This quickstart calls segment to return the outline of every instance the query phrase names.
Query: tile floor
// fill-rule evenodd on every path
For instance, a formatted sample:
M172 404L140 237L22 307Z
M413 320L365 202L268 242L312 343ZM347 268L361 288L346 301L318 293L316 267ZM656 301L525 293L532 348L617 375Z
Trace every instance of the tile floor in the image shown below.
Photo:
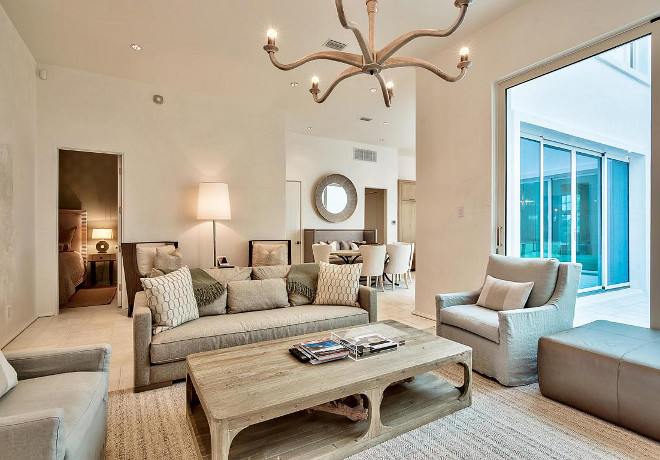
M133 351L132 320L126 316L126 310L118 309L114 300L111 305L65 309L57 316L38 319L6 346L3 350L54 348L97 343L102 342L109 343L113 349L110 367L110 391L133 387ZM598 295L580 297L577 303L575 324L579 325L598 319L604 319L649 327L649 306L648 295L639 291L628 289ZM415 288L414 283L407 290L404 285L392 291L390 286L386 284L386 292L378 292L378 314L380 320L392 319L429 332L435 333L435 321L413 315Z

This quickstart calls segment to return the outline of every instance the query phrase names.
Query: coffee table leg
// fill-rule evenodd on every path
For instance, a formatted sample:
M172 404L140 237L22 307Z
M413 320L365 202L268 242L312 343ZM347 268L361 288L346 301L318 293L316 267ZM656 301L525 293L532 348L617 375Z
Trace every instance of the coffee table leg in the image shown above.
M462 392L458 400L463 400L467 398L471 398L472 388L472 358L470 354L465 361L457 363L463 367L464 372L463 385L460 387L456 387Z
M381 415L380 411L384 390L388 387L377 387L364 392L369 402L368 421L368 427L366 432L357 441L374 438L380 436L383 430L383 426L381 420Z
M214 422L211 431L212 460L228 460L231 443L237 433L233 433L229 430L224 422Z

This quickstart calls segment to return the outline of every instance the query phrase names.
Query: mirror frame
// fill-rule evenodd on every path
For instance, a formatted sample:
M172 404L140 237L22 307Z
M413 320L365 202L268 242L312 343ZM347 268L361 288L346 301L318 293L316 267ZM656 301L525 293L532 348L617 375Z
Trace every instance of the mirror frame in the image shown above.
M346 220L352 216L357 206L357 192L355 187L351 180L340 174L331 174L322 178L317 185L315 195L315 202L318 213L326 220L333 223L342 222ZM323 193L326 187L332 184L336 184L341 186L347 194L347 203L344 209L338 213L330 213L323 205Z

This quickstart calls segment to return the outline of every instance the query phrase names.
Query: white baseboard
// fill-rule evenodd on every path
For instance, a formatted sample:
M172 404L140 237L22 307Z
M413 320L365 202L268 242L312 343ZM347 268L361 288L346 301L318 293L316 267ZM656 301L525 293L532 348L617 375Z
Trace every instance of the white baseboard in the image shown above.
M414 315L418 316L431 320L436 321L436 315L427 313L426 312L422 312L418 310L415 310L411 313Z

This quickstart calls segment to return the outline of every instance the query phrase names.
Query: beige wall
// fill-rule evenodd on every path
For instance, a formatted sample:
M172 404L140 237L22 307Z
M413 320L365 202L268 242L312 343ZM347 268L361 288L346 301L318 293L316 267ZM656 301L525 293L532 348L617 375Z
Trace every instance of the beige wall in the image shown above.
M474 64L464 81L450 85L423 70L417 71L417 226L418 244L416 310L422 315L435 316L434 294L478 288L482 282L488 256L493 249L492 235L494 227L493 208L494 204L493 181L495 134L494 102L495 84L498 80L659 12L660 6L657 0L638 0L630 3L613 0L584 0L579 2L563 0L534 0L464 40L470 48ZM435 57L433 62L448 70L454 68L457 60L456 45ZM459 219L457 209L462 204L465 208L465 217Z
M35 295L36 288L35 279L35 196L36 184L35 173L36 111L37 105L35 61L1 6L0 8L0 346L4 345L36 318Z
M123 218L124 242L178 239L184 255L184 262L191 266L210 266L212 262L212 223L196 221L197 186L200 181L220 181L229 183L233 220L218 223L218 253L227 255L233 264L247 264L247 240L257 238L280 238L284 237L285 193L284 114L276 111L264 112L248 107L231 107L222 99L201 94L180 92L137 82L53 66L48 66L49 79L38 83L38 129L37 248L40 258L38 306L40 315L53 314L57 309L56 246L57 173L56 162L58 148L64 148L123 153L124 209ZM166 98L163 106L152 103L153 94L161 94Z
M397 226L390 223L397 218L397 188L398 166L396 149L304 135L286 132L286 180L301 181L302 228L314 229L318 228L355 229L363 229L365 222L365 188L387 189L387 210L388 226L384 240L388 242L397 241ZM319 180L325 176L334 173L345 175L353 182L357 190L358 201L355 213L346 221L339 223L331 223L324 220L316 211L314 203L315 188ZM370 149L378 151L378 163L373 163L353 160L353 147Z

